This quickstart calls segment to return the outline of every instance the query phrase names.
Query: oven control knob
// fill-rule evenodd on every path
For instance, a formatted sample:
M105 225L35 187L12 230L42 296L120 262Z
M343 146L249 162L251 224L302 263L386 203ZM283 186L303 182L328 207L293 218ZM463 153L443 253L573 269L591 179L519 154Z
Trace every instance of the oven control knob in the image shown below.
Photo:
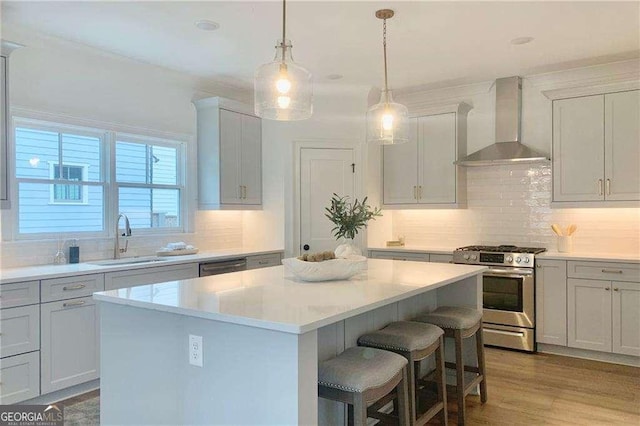
M520 263L522 259L519 257L517 257L516 260L517 263Z
M473 254L472 256L471 254L471 260L475 260L473 261L477 260L477 255Z
M506 261L509 263L513 262L513 257L511 256L507 256Z
M524 258L524 263L529 263L530 261L531 260L527 257Z
M463 257L465 260L469 260L469 256L468 254L464 254Z

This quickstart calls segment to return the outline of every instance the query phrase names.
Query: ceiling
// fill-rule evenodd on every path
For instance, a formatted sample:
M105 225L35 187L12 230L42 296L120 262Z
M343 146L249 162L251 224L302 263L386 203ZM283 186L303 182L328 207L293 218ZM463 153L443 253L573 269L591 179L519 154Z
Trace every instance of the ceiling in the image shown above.
M326 82L329 74L340 74L345 77L335 83L379 86L382 82L382 24L373 16L376 9L392 6L397 15L388 22L388 37L390 84L394 88L420 86L445 82L476 82L512 75L524 75L578 65L609 61L613 58L638 57L640 48L640 2L462 2L390 1L383 2L359 1L288 1L288 36L293 42L294 59L312 72L316 82ZM152 64L231 84L250 87L255 67L273 59L275 41L281 36L281 3L270 1L147 2L143 1L99 2L60 2L2 1L2 24L14 24ZM209 19L221 24L216 32L203 32L193 25L200 19ZM535 37L530 44L512 45L509 40L524 36Z

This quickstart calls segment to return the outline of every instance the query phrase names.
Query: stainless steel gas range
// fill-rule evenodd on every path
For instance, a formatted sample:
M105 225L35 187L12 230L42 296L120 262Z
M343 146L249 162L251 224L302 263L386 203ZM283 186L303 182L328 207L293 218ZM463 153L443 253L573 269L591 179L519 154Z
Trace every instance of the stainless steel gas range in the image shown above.
M456 249L453 254L453 262L461 264L486 265L490 269L483 274L483 335L485 344L495 346L532 352L536 351L535 334L535 255L547 250L543 248L531 248L508 245L499 246L468 246Z

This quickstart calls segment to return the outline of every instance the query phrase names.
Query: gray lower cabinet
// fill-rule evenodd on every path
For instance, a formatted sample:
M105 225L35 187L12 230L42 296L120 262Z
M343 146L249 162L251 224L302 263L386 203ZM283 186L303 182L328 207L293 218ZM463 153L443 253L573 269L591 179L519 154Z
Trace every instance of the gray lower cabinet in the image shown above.
M95 379L99 378L99 324L97 306L91 296L41 304L41 389L43 394L72 386Z
M0 361L0 404L4 405L8 404L12 404L36 397L40 394L40 352L37 351L5 358Z

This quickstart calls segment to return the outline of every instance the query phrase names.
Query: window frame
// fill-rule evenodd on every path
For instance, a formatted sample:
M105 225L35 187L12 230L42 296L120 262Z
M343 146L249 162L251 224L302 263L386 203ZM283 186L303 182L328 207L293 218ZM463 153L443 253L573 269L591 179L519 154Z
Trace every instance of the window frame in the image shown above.
M11 159L8 166L9 182L11 188L12 208L2 211L2 240L7 241L40 240L58 240L71 236L82 239L101 238L114 238L116 233L115 228L115 221L118 214L118 187L124 185L116 182L115 167L115 152L117 140L176 147L177 151L176 175L177 185L169 185L179 191L180 226L168 228L159 227L140 229L134 229L134 236L158 236L191 232L195 217L195 200L192 192L188 189L194 178L188 171L191 167L186 166L194 163L193 139L191 135L155 131L130 126L113 124L15 108L10 121L10 134L8 158ZM100 181L84 181L77 183L87 190L89 186L101 186L103 191L103 231L89 231L26 233L19 233L19 183L62 184L69 184L68 180L54 179L18 178L16 171L16 129L20 127L58 133L69 133L99 138L101 144ZM130 185L138 188L139 183ZM82 205L77 203L69 204Z

